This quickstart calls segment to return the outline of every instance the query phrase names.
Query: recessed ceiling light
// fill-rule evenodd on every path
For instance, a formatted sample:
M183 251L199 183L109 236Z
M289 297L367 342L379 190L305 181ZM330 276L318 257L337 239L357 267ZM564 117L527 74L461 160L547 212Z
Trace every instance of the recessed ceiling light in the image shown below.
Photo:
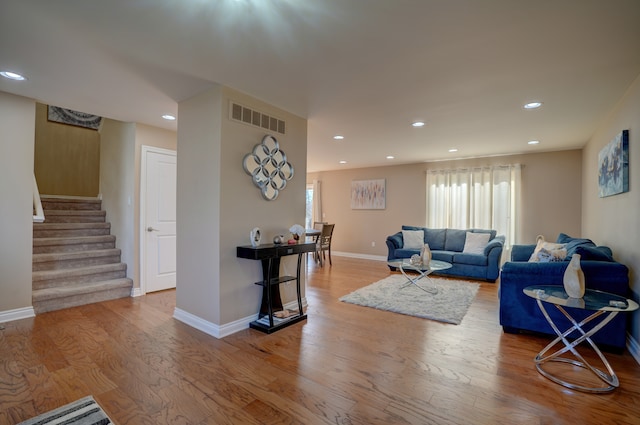
M452 148L448 150L450 151L448 152L453 153L458 151L458 149L456 148Z
M537 140L531 140L527 142L529 143L527 144L531 145L535 145L541 143Z
M343 140L344 138L344 136L340 135L335 135L333 138L333 139L338 140Z
M387 156L386 155L386 159L394 159L395 157L391 155Z
M27 79L26 78L20 74L9 71L2 71L1 70L0 75L6 78L18 81L22 81Z
M340 160L339 163L341 164L345 164L348 162L345 160Z
M415 127L423 127L425 124L425 122L421 121L416 121L412 123L412 126Z
M176 120L176 117L172 115L168 114L164 114L166 115L162 115L162 117L163 119L171 121Z
M525 104L524 107L526 109L536 109L542 106L542 102L537 102L537 101L535 102L530 102Z

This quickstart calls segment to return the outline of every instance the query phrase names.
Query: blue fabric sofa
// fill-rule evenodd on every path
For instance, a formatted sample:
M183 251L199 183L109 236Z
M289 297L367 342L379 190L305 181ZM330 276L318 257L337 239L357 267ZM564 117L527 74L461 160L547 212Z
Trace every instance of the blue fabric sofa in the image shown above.
M433 259L447 262L452 264L452 268L433 273L435 274L455 276L495 282L499 275L501 259L505 237L497 234L495 230L477 229L462 230L458 229L436 229L414 226L403 225L401 230L424 230L424 243L429 244ZM418 249L405 249L403 235L401 231L387 237L386 242L388 249L388 261L409 258L415 254L420 254ZM476 233L486 233L490 234L488 243L481 254L463 252L467 232ZM389 266L392 271L396 267Z
M610 249L606 247L597 247L591 240L574 238L561 233L556 242L567 244L567 257L564 261L554 262L528 262L537 245L513 245L511 253L511 261L503 263L500 277L499 298L500 322L505 333L518 333L522 331L556 335L541 312L535 300L522 293L525 287L539 284L563 286L564 272L573 253L577 252L581 254L581 267L585 276L586 288L604 291L627 297L630 296L628 270L626 266L613 260ZM626 344L627 314L621 313L591 338L606 351L622 352ZM555 307L549 305L547 310L561 331L570 328L570 322ZM589 316L592 312L571 308L566 309L578 321ZM599 318L584 327L589 329L599 322ZM575 332L570 338L580 336Z

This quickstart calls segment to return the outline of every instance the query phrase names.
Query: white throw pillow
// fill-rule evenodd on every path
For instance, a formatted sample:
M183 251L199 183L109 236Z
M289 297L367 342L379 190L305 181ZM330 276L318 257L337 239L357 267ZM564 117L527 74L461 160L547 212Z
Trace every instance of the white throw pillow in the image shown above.
M420 250L424 245L424 230L402 230L404 243L403 248L406 249L413 249Z
M467 232L466 237L465 244L463 249L463 253L476 254L483 254L485 248L489 242L490 234L486 233L479 233Z

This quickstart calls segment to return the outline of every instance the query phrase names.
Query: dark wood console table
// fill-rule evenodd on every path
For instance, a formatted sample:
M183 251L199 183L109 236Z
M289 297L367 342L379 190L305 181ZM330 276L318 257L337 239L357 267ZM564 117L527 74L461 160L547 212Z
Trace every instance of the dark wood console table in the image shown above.
M262 301L258 320L249 323L251 328L267 333L271 333L290 325L306 319L302 306L300 286L301 265L303 254L316 251L315 243L300 243L296 244L272 244L255 246L237 246L237 257L247 259L258 260L262 261L263 280L254 283L263 287ZM274 317L274 312L284 310L280 294L279 284L295 281L297 294L298 311L285 318ZM296 276L280 276L280 257L298 254Z

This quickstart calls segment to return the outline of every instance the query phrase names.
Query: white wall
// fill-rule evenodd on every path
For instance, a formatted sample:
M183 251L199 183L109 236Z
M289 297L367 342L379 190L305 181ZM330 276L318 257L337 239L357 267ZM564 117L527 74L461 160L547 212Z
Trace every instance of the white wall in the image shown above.
M585 148L583 156L583 197L582 208L583 236L591 239L598 244L611 247L616 259L630 268L630 283L634 299L638 301L640 294L640 249L637 244L640 239L640 187L637 176L640 175L640 77L638 77L612 113L598 129ZM624 129L629 130L629 192L605 198L598 198L598 155L601 149ZM640 311L631 314L631 334L636 343L640 341Z
M33 212L32 208L35 118L36 104L33 100L0 92L0 195L2 199L0 203L0 322L33 314L32 305L32 222Z

